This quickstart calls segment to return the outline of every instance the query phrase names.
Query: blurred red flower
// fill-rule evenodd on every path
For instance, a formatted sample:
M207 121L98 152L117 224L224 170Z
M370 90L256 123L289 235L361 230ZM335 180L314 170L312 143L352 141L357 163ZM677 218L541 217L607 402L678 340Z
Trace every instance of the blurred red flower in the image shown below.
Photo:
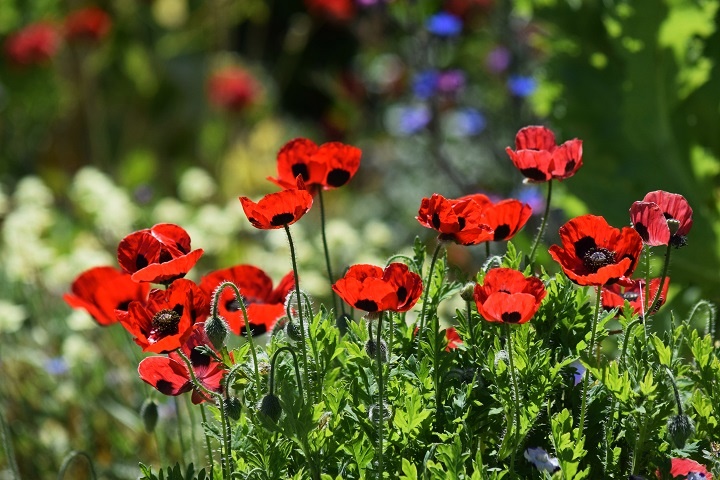
M617 282L621 277L629 276L633 273L642 250L642 240L639 234L630 227L624 227L620 230L609 226L603 216L585 215L570 220L559 229L562 246L552 245L549 250L551 257L560 264L566 275L574 282L580 285L602 286Z
M582 140L574 139L567 141L561 145L556 145L554 133L545 127L541 126L530 126L522 128L515 137L516 151L507 146L506 151L513 163L530 182L543 182L553 179L563 180L572 176L582 165Z
M353 0L304 0L306 7L311 14L327 18L331 20L343 22L352 19L355 13L355 9Z
M691 478L695 479L702 478L706 480L712 480L712 475L706 468L706 467L691 459L685 458L671 458L671 466L670 473L673 478L681 476L683 478L690 478L691 473L697 474ZM656 477L661 478L660 472L656 471Z
M259 335L272 330L277 320L285 314L284 302L287 295L294 287L294 279L292 271L285 275L274 290L271 278L261 269L251 265L238 265L228 268L214 271L203 277L199 286L212 298L217 287L225 281L231 281L237 286L245 303L252 335ZM238 335L246 335L245 319L239 304L232 289L226 287L221 294L218 304L218 312L227 322L231 330Z
M55 25L49 22L38 22L26 26L20 30L10 35L5 42L5 52L7 57L13 62L19 65L26 66L38 64L42 63L52 58L58 50L60 45L60 36Z
M69 40L84 40L99 41L106 37L110 31L112 21L109 14L100 8L93 6L91 7L83 8L70 13L66 18L64 24L64 28L65 38Z
M625 300L627 300L637 315L642 315L645 303L649 303L657 294L658 289L660 285L660 278L655 278L650 280L648 295L645 299L646 279L639 279L635 280L624 277L614 284L603 287L602 292L602 305L605 310L610 310L616 307L622 309L624 305ZM666 301L670 279L668 276L664 283L662 292L656 304L649 308L650 313L656 312Z
M253 75L248 71L239 67L226 67L212 74L209 79L208 84L208 94L210 102L220 108L233 112L241 112L257 101L261 93L261 86Z
M532 214L532 208L527 204L521 202L515 199L510 199L502 200L497 203L493 203L485 194L472 194L459 199L456 201L462 201L469 198L480 206L482 214L482 223L488 226L492 229L493 233L491 240L496 241L502 241L511 239L527 222Z
M399 312L407 311L413 307L422 293L422 282L420 276L410 271L406 264L392 263L384 269L376 266L365 264L359 264L351 266L343 277L332 286L333 290L347 303L355 308L372 313L389 310Z
M85 309L100 325L107 326L117 322L116 310L127 311L130 301L144 302L147 298L150 288L149 284L142 284L133 281L130 275L110 266L92 267L80 274L72 283L71 292L63 295L64 300L72 307Z
M482 208L477 202L467 197L455 200L450 200L438 194L434 194L429 198L423 198L416 218L422 226L439 231L439 240L450 240L462 245L473 245L493 239L493 229L485 223Z
M313 201L312 195L304 189L304 185L300 179L297 188L289 189L267 195L255 203L247 197L239 197L245 214L252 225L259 229L277 229L294 223L302 217L311 208Z
M693 224L692 216L693 212L686 199L681 195L658 190L648 193L642 201L634 202L630 209L631 223L642 238L644 243L650 246L671 245L678 247L686 245L686 236L689 232Z
M446 339L448 343L447 344L446 351L449 351L458 348L463 342L459 335L457 331L454 327L448 327L445 332Z
M474 289L474 297L478 311L487 321L494 322L523 324L530 320L537 311L546 293L545 287L541 280L535 277L526 277L519 271L508 268L496 268L490 270L485 276L482 284L477 284Z
M269 180L283 188L294 188L297 176L300 176L310 192L314 194L319 189L327 190L340 187L348 183L358 170L362 153L359 148L339 142L330 142L318 146L310 140L305 138L296 138L286 143L278 152L277 159L278 178L268 177Z
M118 319L125 329L134 336L134 340L145 352L165 353L176 349L183 345L191 334L193 325L206 317L209 310L209 301L206 293L192 281L185 279L177 279L165 290L154 289L150 291L148 302L131 301L127 312L118 311Z
M171 351L167 357L154 356L143 359L138 366L138 373L141 379L165 395L176 396L192 390L192 403L197 404L212 400L201 390L193 387L190 373L185 362L176 351ZM190 361L197 380L207 389L214 392L222 392L222 379L226 372L224 365L211 357L194 348L198 346L206 346L214 349L204 330L204 322L194 324L191 334L186 343L182 345L181 350Z
M174 224L157 224L151 228L133 232L121 240L118 247L118 261L123 270L131 274L134 281L139 282L147 282L167 284L186 275L189 270L195 265L203 253L202 249L191 250L190 237L184 229Z

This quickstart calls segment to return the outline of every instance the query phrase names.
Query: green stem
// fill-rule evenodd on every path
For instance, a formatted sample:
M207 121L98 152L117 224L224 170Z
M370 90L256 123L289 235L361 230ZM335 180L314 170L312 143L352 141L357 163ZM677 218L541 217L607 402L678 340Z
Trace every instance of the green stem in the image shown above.
M11 434L3 410L0 408L0 438L2 441L3 450L7 459L7 463L11 476L12 480L20 480L19 470L14 453L13 444L12 445Z
M321 225L321 233L328 277L331 285L334 283L334 276L331 268L331 264L326 234L326 229L325 212L322 187L318 191L318 195L320 207ZM332 290L333 308L336 315L338 311L337 298L337 294ZM345 314L344 302L340 302L342 314Z
M515 438L514 446L510 462L510 478L514 478L514 463L518 445L520 438L520 427L519 408L520 402L516 377L515 373L514 358L512 340L512 332L508 323L504 323L507 339L507 346L509 363L510 375L514 398L512 407L514 419L513 434Z
M223 466L224 480L230 480L232 476L232 471L231 464L232 460L231 441L231 429L229 424L229 420L224 402L220 399L219 404L223 429L223 441L224 445Z
M529 261L531 265L534 263L536 251L542 237L543 237L546 226L550 208L551 203L552 191L552 180L548 180L548 188L545 209L542 219L540 228L534 240L529 257Z
M211 311L211 316L217 318L219 315L218 310L218 306L222 291L226 288L230 288L233 292L242 312L246 330L247 340L250 344L250 348L253 360L256 385L256 389L260 389L261 383L261 378L259 372L258 360L253 338L252 332L250 328L250 323L245 303L243 298L238 288L233 282L225 281L220 284L216 289L212 300Z
M669 267L671 253L672 249L670 244L668 244L666 251L662 273L660 282L656 293L652 302L649 306L649 310L645 316L650 316L657 310L656 305L659 307L658 303L660 298L667 275ZM646 280L649 285L649 280L646 279Z
M477 340L475 336L475 326L472 321L472 301L466 301L467 313L467 329L469 333L471 345L472 345L473 359L476 359L476 354L478 345L477 344Z
M72 451L67 454L62 463L58 475L58 480L62 480L65 476L67 470L76 458L80 457L84 458L87 462L90 470L91 478L95 480L97 479L96 473L94 468L93 463L89 455L82 451Z
M304 394L302 385L301 376L299 370L297 357L291 347L286 345L276 350L273 355L271 361L271 366L269 384L269 393L274 395L274 379L275 365L278 357L280 353L286 351L290 353L293 359L293 364L296 376L296 380L301 399L305 400L304 399Z
M626 366L625 364L625 360L629 339L631 335L633 328L643 322L641 319L636 319L628 324L623 342L620 358L620 363Z
M424 286L425 290L421 310L419 330L417 335L418 345L418 353L419 351L420 340L424 332L425 322L425 314L429 297L430 285L436 261L442 246L442 243L438 243L434 251L430 265L427 279Z
M597 323L599 318L601 295L601 287L597 287L596 292L596 301L591 334L591 341L587 348L587 355L588 359L592 358L593 353L595 346L596 333ZM586 371L583 378L583 386L580 419L578 426L580 434L578 441L579 444L583 440L584 434L584 426L586 413L587 399L587 393L589 382L589 372Z
M312 397L312 388L309 387L308 374L309 365L307 355L307 349L305 337L305 329L302 311L302 304L303 302L299 284L299 277L294 246L289 227L286 223L284 226L289 243L296 293L297 305L299 322L301 333L301 349L303 358L304 376L304 382L307 387L308 399L311 403L315 403Z
M646 245L644 248L645 257L644 255L645 271L645 281L644 296L642 304L643 310L641 318L643 323L644 343L644 348L647 348L648 339L647 332L647 327L648 323L646 319L649 315L649 303L650 267L650 249Z
M183 424L181 415L180 410L180 403L176 395L173 399L175 407L175 412L177 425L176 425L179 443L181 452L186 452L185 442L183 432ZM183 454L180 462L184 469L186 464L185 459Z
M678 415L683 415L683 411L681 399L672 370L666 365L664 365L666 371L670 379L673 390L677 408Z
M209 464L211 474L210 480L214 480L214 458L210 441L210 437L205 433L205 440L206 445ZM208 425L204 404L201 403L200 406L201 415L203 424ZM205 426L203 427L203 431L205 432Z
M490 258L491 253L490 250L490 242L488 241L484 243L486 244L485 245L486 259Z
M383 434L385 409L384 406L384 392L383 371L381 342L382 324L384 312L381 312L378 320L378 324L376 334L376 364L378 371L378 416L377 423L378 445L378 479L382 480L384 468L383 463Z

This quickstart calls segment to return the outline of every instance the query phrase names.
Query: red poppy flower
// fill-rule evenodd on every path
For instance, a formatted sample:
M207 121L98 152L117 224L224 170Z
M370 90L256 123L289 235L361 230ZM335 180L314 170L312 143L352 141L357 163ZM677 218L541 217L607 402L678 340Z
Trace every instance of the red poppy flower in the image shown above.
M508 268L496 268L489 271L484 278L483 284L477 284L474 289L474 297L478 311L486 320L494 322L523 324L530 320L537 311L546 293L545 287L541 280L535 277L526 277L519 271Z
M480 205L483 216L481 222L489 226L493 233L491 240L496 241L502 241L511 239L527 222L532 214L532 208L527 204L521 202L515 199L509 199L503 200L495 204L485 194L475 194L462 197L459 200L469 199Z
M261 88L258 82L253 75L246 70L238 67L227 67L212 74L208 82L208 95L210 102L220 108L233 112L241 112L258 100L261 93Z
M246 197L239 197L242 207L248 219L253 226L259 229L277 229L294 223L308 212L313 202L313 197L304 187L301 179L297 188L284 190L266 195L257 204Z
M74 11L67 16L64 23L65 37L69 40L87 40L98 41L104 38L109 33L111 25L111 19L107 12L98 7L89 7Z
M284 302L287 295L294 287L294 277L292 271L284 276L274 290L271 279L263 270L251 265L238 265L233 267L215 271L202 278L200 286L208 295L212 299L215 290L222 282L231 281L237 286L245 302L251 331L253 336L262 334L272 330L277 320L285 314ZM227 322L231 330L237 335L246 335L245 321L239 304L232 289L226 287L221 294L218 304L218 312Z
M353 265L349 268L344 277L338 280L331 288L347 303L355 308L372 313L389 310L399 312L407 311L415 305L422 291L422 284L420 276L408 269L407 265L399 263L391 263L384 270L376 266L364 264Z
M447 342L446 352L458 348L463 342L459 335L457 331L454 327L450 327L445 330L445 334Z
M43 63L53 57L56 53L60 45L60 37L56 27L52 24L48 22L39 22L27 26L9 36L5 43L5 52L9 59L19 65L25 66Z
M490 226L484 223L482 215L482 207L476 202L468 198L449 200L438 194L434 194L429 198L423 198L416 218L422 226L439 231L439 240L451 240L462 245L473 245L493 239L493 232Z
M712 480L712 475L706 468L706 467L693 460L685 458L671 458L671 466L670 473L673 478L677 477L698 479L703 478L707 480ZM658 478L661 478L659 470L656 474ZM692 477L690 475L694 472L696 475Z
M308 190L313 193L322 188L326 190L340 187L346 184L355 174L358 170L362 153L359 148L338 142L325 143L319 147L309 139L297 138L285 144L278 153L277 160L278 178L268 177L269 180L284 188L294 188L297 176L301 176Z
M630 227L624 227L620 230L609 226L603 216L585 215L570 220L560 228L560 234L562 246L552 245L549 250L551 257L560 264L566 275L574 282L580 285L602 286L614 283L624 276L630 276L634 271L642 249L642 240L639 234Z
M63 298L72 308L83 308L103 327L117 322L116 310L127 311L130 301L144 302L147 298L150 288L149 284L141 284L133 281L130 275L110 266L102 266L89 269L79 275L72 284L70 293L64 294Z
M657 191L649 192L641 202L635 202L630 209L630 215L633 226L641 236L644 243L651 246L672 245L679 247L687 245L686 237L692 226L692 210L687 201L682 195L669 193L664 191Z
M165 395L176 396L192 390L192 403L198 404L210 399L207 394L198 389L193 388L189 371L185 362L176 351L171 351L167 357L155 356L145 358L139 363L138 372L141 379ZM196 323L188 340L181 348L183 352L189 359L196 377L199 382L210 391L221 392L222 388L221 382L225 373L225 366L211 357L194 348L198 346L206 346L213 348L211 343L204 331L204 323Z
M558 146L555 142L555 137L552 131L543 126L530 126L522 128L515 137L516 151L507 146L506 150L512 162L529 181L542 182L554 179L562 180L571 177L582 165L582 141L578 139L572 139Z
M160 353L166 353L182 346L191 334L193 325L207 316L209 308L209 300L204 291L192 281L185 279L177 279L165 290L154 289L150 293L147 303L131 301L127 312L118 311L118 319L126 330L134 336L134 341L145 351Z
M625 277L616 283L606 286L602 290L602 304L604 309L610 310L617 307L622 309L624 305L624 301L627 300L637 315L642 315L645 303L649 303L657 294L658 289L660 285L660 278L651 279L649 285L648 298L645 298L645 287L646 283L645 279L640 279L634 280ZM670 278L667 277L663 286L663 290L656 304L648 309L653 313L657 311L666 301Z
M157 224L150 229L146 229L134 232L122 239L118 247L118 262L123 269L132 275L132 279L137 282L169 283L176 279L181 278L195 265L203 253L202 249L191 251L190 246L190 238L185 230L175 224Z
M388 265L383 272L383 279L394 289L397 302L388 309L397 312L405 312L411 309L417 302L422 292L422 281L419 275L410 271L407 265L396 262Z

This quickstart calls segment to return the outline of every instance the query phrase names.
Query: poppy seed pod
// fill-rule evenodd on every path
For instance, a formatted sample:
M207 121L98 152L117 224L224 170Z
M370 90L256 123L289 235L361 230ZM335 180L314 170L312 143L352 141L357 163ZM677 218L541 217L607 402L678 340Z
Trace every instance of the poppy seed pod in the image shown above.
M671 442L676 448L680 449L684 448L686 442L695 432L694 424L691 418L684 414L671 416L667 424L667 429Z
M223 318L219 316L210 316L205 323L205 332L207 336L216 350L220 350L224 344L228 334L228 328Z
M296 323L292 322L288 322L286 326L286 333L289 339L295 342L300 342L303 337L302 333L299 327Z
M148 398L143 403L140 409L140 416L142 419L145 430L148 433L152 433L157 425L158 417L158 409L157 405L153 400Z
M242 407L241 409L241 404L238 398L233 396L234 397L228 397L223 400L224 407L229 417L234 420L238 420L240 418Z
M370 358L375 359L377 355L377 344L375 340L371 339L366 342L364 349ZM381 339L380 344L380 358L382 362L387 362L387 346L385 341Z
M261 401L259 408L260 413L264 415L270 419L274 422L278 421L280 417L282 412L282 408L278 397L271 393L266 394Z

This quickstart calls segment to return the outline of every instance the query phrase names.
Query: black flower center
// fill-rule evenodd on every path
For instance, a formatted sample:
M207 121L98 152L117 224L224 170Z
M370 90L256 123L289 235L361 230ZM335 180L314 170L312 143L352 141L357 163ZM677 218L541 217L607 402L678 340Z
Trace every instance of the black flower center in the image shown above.
M541 181L545 181L546 177L545 173L540 170L539 168L535 167L531 167L527 168L520 170L523 176L532 180Z
M359 309L370 312L375 312L378 310L378 306L376 302L372 300L368 299L363 299L356 301L354 306Z
M136 271L140 270L148 266L150 264L149 263L145 256L139 253L136 257L135 263Z
M519 322L521 318L521 314L518 312L503 312L501 316L502 321L506 323L517 323Z
M565 172L566 174L571 172L575 167L576 163L576 160L574 159L570 159L567 163L565 167Z
M333 187L339 187L345 184L349 181L350 177L350 172L342 169L332 169L328 174L326 178L326 183Z
M152 329L157 335L162 337L177 334L179 329L178 328L179 323L182 316L183 309L183 305L177 305L172 310L168 309L162 310L155 314L151 322Z
M499 241L504 240L510 235L511 231L511 230L509 226L510 225L504 224L495 228L494 233L494 238L493 236L494 241Z
M400 303L404 303L406 299L408 294L407 289L403 286L402 286L398 288L397 293L398 299Z
M127 300L119 302L115 309L118 310L124 311L128 311L129 307L130 300Z
M460 231L461 230L463 230L466 224L466 221L464 217L458 217L458 222Z
M272 226L282 226L290 223L294 219L294 215L291 213L281 213L273 216L270 222Z
M168 262L172 260L172 256L169 251L165 249L161 249L158 262L162 264Z
M633 225L633 226L637 233L641 236L642 240L646 243L649 242L649 232L647 228L643 223L639 222L638 222Z
M605 248L591 248L582 258L585 267L593 273L597 272L601 268L615 263L615 253Z
M440 223L439 214L436 212L432 214L431 223L434 229L439 230L440 227Z
M301 174L303 180L306 181L310 179L309 170L307 164L300 163L292 165L291 170L294 178Z

